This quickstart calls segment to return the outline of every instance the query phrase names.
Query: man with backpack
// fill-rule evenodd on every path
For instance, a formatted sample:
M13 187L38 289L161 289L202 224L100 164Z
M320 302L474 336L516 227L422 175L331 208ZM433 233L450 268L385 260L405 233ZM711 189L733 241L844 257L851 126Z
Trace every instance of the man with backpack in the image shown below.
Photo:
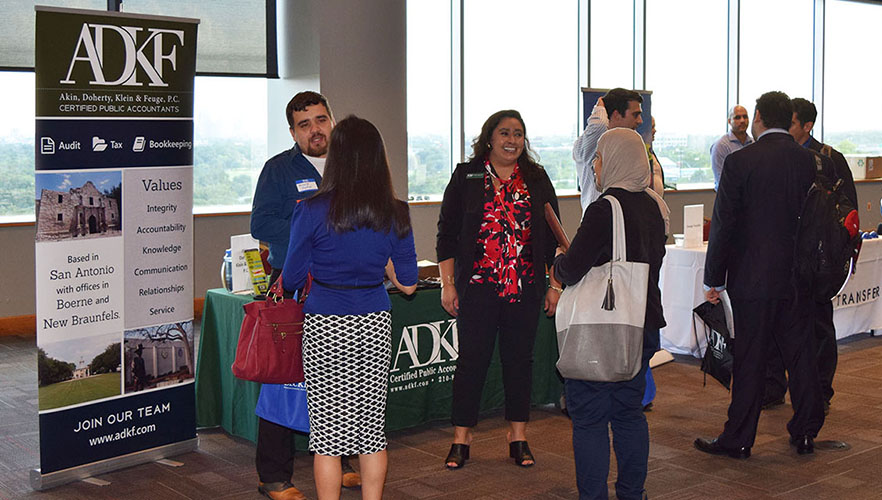
M841 180L840 189L854 208L858 206L856 190L851 172L843 155L831 147L821 143L810 135L817 116L816 105L805 99L795 97L792 101L794 111L789 131L797 143L821 156L825 172L832 185ZM825 415L829 410L830 404L834 391L832 385L838 359L835 329L833 319L833 303L829 300L814 303L814 337ZM768 409L784 403L784 396L787 390L787 380L783 362L778 354L771 351L768 361L763 409Z
M814 439L825 422L814 350L811 346L812 329L810 299L806 290L793 286L793 264L794 248L803 202L816 177L816 165L812 153L798 145L788 133L793 110L789 97L781 92L768 92L757 99L752 131L756 142L726 156L714 207L704 275L705 295L709 302L718 303L721 290L729 291L736 328L733 355L732 399L723 432L715 439L697 438L693 445L702 452L744 459L750 456L756 433L764 391L767 353L770 344L781 353L789 375L794 414L787 427L791 443L799 454L814 453Z

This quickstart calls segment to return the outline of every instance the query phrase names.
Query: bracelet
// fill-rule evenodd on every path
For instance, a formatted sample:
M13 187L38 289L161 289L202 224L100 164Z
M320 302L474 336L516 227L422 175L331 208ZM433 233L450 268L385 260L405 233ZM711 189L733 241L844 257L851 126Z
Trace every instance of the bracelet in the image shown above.
M563 291L564 290L560 287L557 287L553 285L551 285L550 283L549 288L558 292L558 293L562 293Z

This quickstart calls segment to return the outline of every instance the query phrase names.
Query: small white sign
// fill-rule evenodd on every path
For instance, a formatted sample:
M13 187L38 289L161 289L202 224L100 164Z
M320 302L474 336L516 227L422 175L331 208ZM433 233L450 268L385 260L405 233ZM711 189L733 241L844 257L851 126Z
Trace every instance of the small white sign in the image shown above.
M703 222L704 206L702 204L684 206L684 228L685 242L684 247L689 248L701 247L703 243Z
M244 251L250 249L259 248L259 242L249 234L242 235L234 235L230 237L231 242L232 274L232 282L233 292L252 290L252 282L250 272L245 258Z

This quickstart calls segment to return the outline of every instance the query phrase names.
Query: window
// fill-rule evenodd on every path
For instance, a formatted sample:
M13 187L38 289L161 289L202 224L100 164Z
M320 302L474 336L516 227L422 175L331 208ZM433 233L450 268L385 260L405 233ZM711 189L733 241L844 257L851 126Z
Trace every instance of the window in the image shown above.
M652 91L652 114L656 121L657 131L653 147L663 167L666 184L681 189L713 187L713 174L710 168L710 145L726 131L727 107L727 2L723 0L648 0L646 7L646 73L647 89ZM689 75L688 82L677 75Z
M246 211L250 209L253 186L267 155L267 80L260 78L238 78L226 76L197 76L194 112L194 211L198 213L217 211ZM34 2L7 2L5 29L0 32L0 103L0 179L0 223L34 221L34 168L34 75L33 71ZM275 55L275 2L266 0L181 2L166 0L125 0L124 11L200 18L197 70L203 74L226 74L272 76L277 73ZM40 0L39 4L99 10L107 8L107 0ZM12 68L25 71L3 71ZM224 41L233 38L235 43Z
M197 72L201 74L243 74L265 76L274 76L278 74L274 43L268 45L267 40L275 41L274 9L275 3L264 0L216 0L204 1L156 0L123 0L123 11L127 13L143 13L199 19L197 51Z
M408 175L408 192L410 201L439 200L450 177L452 164L451 117L451 7L447 2L435 1L412 0L407 2L407 83ZM457 150L455 157L458 162L461 156Z
M4 111L0 118L0 179L4 179L0 184L0 222L18 222L34 220L35 185L34 172L34 99L35 86L33 73L23 72L0 72L0 108Z
M882 108L875 100L859 120L851 118L844 102L858 67L864 81L879 82L882 69L872 63L871 54L854 47L875 47L874 27L880 20L882 7L869 2L786 0L646 0L637 3L618 0L571 0L540 4L523 0L425 2L408 1L408 91L409 185L413 200L439 199L452 165L469 154L469 145L486 117L500 109L517 108L524 117L532 143L561 195L576 187L571 152L572 139L580 132L579 87L648 89L653 92L651 111L658 123L654 147L664 167L667 185L679 189L711 188L713 182L709 154L710 145L727 131L727 111L736 104L743 104L752 116L757 96L771 90L782 90L792 97L810 98L825 89L831 122L830 133L836 133L844 151L882 151L882 129L871 120ZM813 51L814 34L827 29L826 64ZM827 26L814 8L826 6Z
M572 146L578 127L577 116L573 111L579 106L578 67L578 2L556 2L538 3L531 0L508 0L501 2L466 2L463 14L464 34L463 85L465 156L471 156L471 141L479 135L484 121L494 112L505 109L516 109L522 114L527 130L527 136L556 188L576 190L576 177L572 154Z
M33 69L34 65L35 43L35 5L98 10L107 9L107 0L32 0L2 1L3 21L3 28L0 32L0 67L6 68Z
M62 213L58 213L57 216L57 222L63 222L63 215Z
M823 142L829 144L844 154L882 155L882 126L878 118L882 113L882 103L877 97L879 83L882 79L882 68L878 63L878 27L882 21L882 6L839 0L826 2L825 67L825 87L823 108L819 110L819 119L823 118ZM816 131L815 137L821 139Z
M488 116L501 109L517 109L524 119L531 144L558 190L575 190L576 182L571 150L578 128L579 82L578 67L579 2L557 2L539 5L529 0L466 2L459 13L459 2L429 2L410 0L407 4L408 40L408 181L411 201L440 200L453 166L471 155L471 144Z
M590 77L589 86L593 88L639 88L643 82L634 82L634 2L624 2L620 0L590 0Z
M267 105L266 81L261 79L226 77L197 77L195 85L194 130L194 213L249 211L257 178L267 157Z
M813 79L813 14L812 3L804 0L780 0L772 2L765 0L740 0L741 9L740 14L739 103L747 109L752 123L756 99L765 92L776 90L785 92L790 98L801 97L812 101Z
M62 203L63 201L63 197L62 195L58 195L58 203Z

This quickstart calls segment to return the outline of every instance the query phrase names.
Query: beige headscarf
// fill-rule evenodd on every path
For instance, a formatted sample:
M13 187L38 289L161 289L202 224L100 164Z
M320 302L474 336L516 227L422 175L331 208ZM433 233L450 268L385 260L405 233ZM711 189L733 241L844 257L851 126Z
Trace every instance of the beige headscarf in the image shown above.
M670 210L662 198L649 187L651 175L647 152L641 136L632 129L624 128L613 128L604 133L598 141L597 152L602 158L601 172L598 179L600 193L604 192L610 188L620 188L632 192L644 191L656 201L665 224L665 234L669 234L669 218Z

